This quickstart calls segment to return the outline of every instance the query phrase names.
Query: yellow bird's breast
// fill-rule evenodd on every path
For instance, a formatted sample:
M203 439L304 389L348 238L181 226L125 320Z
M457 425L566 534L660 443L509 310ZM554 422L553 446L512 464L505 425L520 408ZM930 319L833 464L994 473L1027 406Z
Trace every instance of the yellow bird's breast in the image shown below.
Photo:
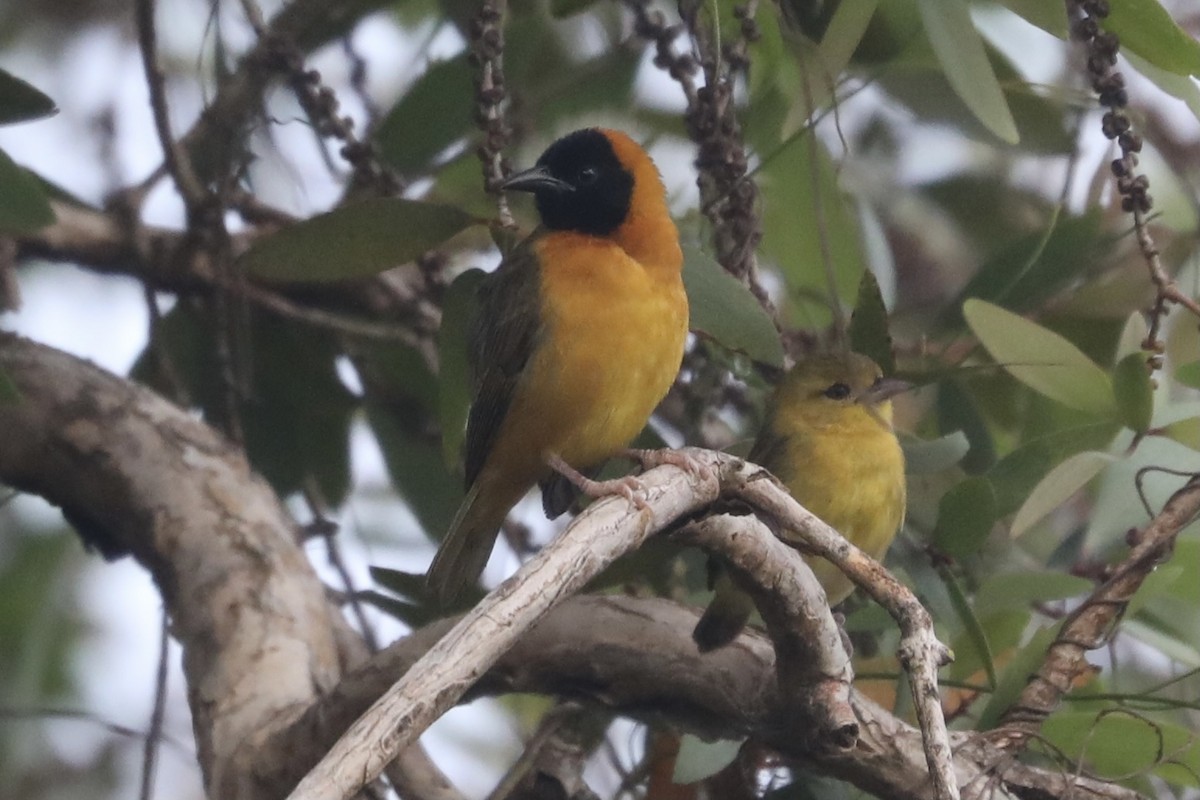
M797 426L787 434L789 439L786 462L773 469L799 503L838 531L851 542L877 560L882 560L904 518L906 502L906 488L903 453L893 432L884 422L862 409L853 409L852 417L823 428ZM812 558L807 561L825 589L830 604L836 604L850 594L854 586L840 571L824 560Z
M688 309L678 267L644 267L611 241L588 236L559 234L538 244L543 332L509 416L515 429L504 433L525 444L540 463L552 451L579 469L602 461L626 446L641 431L653 410L672 384L681 362L687 330Z

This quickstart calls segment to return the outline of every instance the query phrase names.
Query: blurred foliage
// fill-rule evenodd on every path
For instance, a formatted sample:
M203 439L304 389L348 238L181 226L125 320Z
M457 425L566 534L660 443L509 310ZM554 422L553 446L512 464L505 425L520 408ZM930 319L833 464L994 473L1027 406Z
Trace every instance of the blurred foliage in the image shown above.
M898 403L910 468L910 516L888 564L921 595L959 659L945 671L955 727L986 730L997 722L1051 642L1063 609L1087 596L1097 575L1126 552L1124 533L1158 507L1200 461L1200 340L1196 319L1177 307L1163 321L1166 364L1151 376L1142 346L1153 291L1126 218L1103 191L1109 173L1079 146L1096 138L1100 118L1070 55L1062 4L1023 0L969 5L961 0L786 0L758 7L750 70L737 95L762 222L760 268L782 324L802 342L847 340L922 388ZM350 469L350 432L356 427L379 449L394 491L391 519L407 519L436 541L463 497L459 463L469 383L463 350L474 285L497 258L483 232L496 207L480 186L472 61L462 49L475 6L456 0L387 4L363 0L299 31L299 42L325 61L345 57L337 37L372 71L387 61L352 35L372 25L404 45L407 67L381 76L362 102L380 111L369 132L379 157L408 184L404 198L310 207L307 219L258 240L240 263L252 275L280 284L302 282L315 298L326 284L359 282L389 269L411 278L419 255L437 248L452 266L430 297L443 326L429 351L373 340L243 308L230 309L233 351L223 364L213 305L183 296L161 320L131 374L220 424L239 419L250 459L284 497L316 486L327 502L354 510L366 492ZM1179 792L1197 786L1200 666L1200 527L1191 525L1171 562L1151 576L1127 615L1112 660L1046 724L1046 758L1146 789ZM505 63L514 164L525 165L557 134L597 122L630 130L667 165L692 152L678 108L682 95L657 66L622 5L577 0L514 0L507 16ZM752 438L770 378L785 356L772 319L711 256L709 222L678 202L696 339L679 390L663 407L664 436L730 444ZM1151 222L1165 268L1192 297L1200 286L1195 170L1181 154L1196 153L1200 46L1156 0L1113 0L1109 21L1146 79L1129 92L1138 108L1168 109L1177 125L1160 127L1143 157L1168 205ZM21 530L0 550L0 690L4 697L58 697L71 689L63 664L78 627L43 624L64 560L64 537L42 539ZM597 582L597 588L644 590L704 602L703 558L665 543L631 554ZM874 642L857 653L863 688L902 713L907 708L894 657L895 630L877 607L851 606L847 629ZM27 233L53 221L43 182L0 150L0 232ZM246 135L248 188L265 204L282 203L278 185L302 181L301 157L281 141ZM380 564L369 602L411 625L429 620L416 574ZM31 85L53 83L0 70L0 124L38 125L55 103ZM37 40L51 24L81 39L104 3L81 3L74 24L38 16L8 30L0 48ZM675 774L696 781L720 768L736 749L684 740ZM841 790L799 778L771 797L832 796ZM190 52L175 54L173 79L198 86ZM712 9L726 38L737 34L731 3ZM205 45L225 55L237 49L218 29ZM360 91L333 71L328 79L345 99ZM673 193L692 181L667 170ZM529 206L516 206L518 219L532 224Z

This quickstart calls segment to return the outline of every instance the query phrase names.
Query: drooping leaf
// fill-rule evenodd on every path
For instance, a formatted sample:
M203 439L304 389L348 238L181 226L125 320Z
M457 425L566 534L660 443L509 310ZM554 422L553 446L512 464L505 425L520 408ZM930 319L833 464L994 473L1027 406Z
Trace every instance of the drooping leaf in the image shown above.
M973 394L966 391L957 380L940 381L937 388L937 410L938 430L948 434L952 432L961 433L969 444L969 449L962 459L963 469L969 474L979 474L992 466L996 459L995 445L990 432Z
M684 247L683 279L688 296L690 313L689 325L692 330L714 340L730 350L743 353L754 360L773 366L781 366L783 354L778 332L769 316L748 288L729 274L713 259L696 247Z
M35 231L54 222L56 218L46 194L39 181L27 170L16 164L4 150L0 148L0 232L25 233Z
M1036 603L1044 603L1078 597L1092 590L1094 584L1087 579L1067 573L1047 570L1025 572L1000 572L984 580L975 595L976 605L990 613L1007 609L1024 609Z
M927 35L947 79L958 95L980 122L1004 142L1015 145L1020 139L1013 117L987 55L983 42L971 19L965 0L918 0L918 6Z
M971 644L974 657L978 660L986 675L988 689L995 688L997 680L993 654L987 635L961 585L947 566L943 565L938 567L938 573L947 589L954 609L967 634L967 639Z
M1059 626L1051 625L1038 630L1002 669L997 682L996 688L982 710L976 723L976 730L984 731L993 729L998 723L1002 714L1009 709L1027 683L1029 675L1035 671L1042 661L1049 646L1056 638Z
M1150 427L1153 410L1153 387L1147 366L1145 353L1135 352L1127 355L1118 362L1113 372L1113 387L1119 418L1125 426L1138 433L1142 433Z
M467 53L431 64L380 122L374 136L381 158L404 175L423 174L435 157L472 130L473 104L464 99L473 96L472 70ZM460 98L463 102L448 102L448 98Z
M987 478L979 476L966 479L949 490L942 498L939 504L937 521L933 536L934 545L950 556L960 558L978 552L991 530L997 518L995 492Z
M852 350L872 358L880 367L885 375L894 375L896 368L892 338L888 329L888 314L878 282L872 270L866 269L860 281L857 300L849 325L849 339Z
M460 274L449 287L444 299L441 325L438 334L439 364L439 416L442 435L442 451L446 466L456 470L461 462L461 451L471 399L471 380L468 356L468 335L470 322L477 308L477 292L485 274L482 270L473 269Z
M28 83L0 68L0 125L37 119L57 113L57 108L53 100Z
M679 750L676 756L672 782L676 784L688 784L695 783L716 774L734 761L741 747L743 740L735 740L721 739L709 742L690 734L683 734L680 738Z
M296 282L326 282L365 277L412 261L480 220L455 207L394 198L373 198L351 204L297 223L256 242L238 261L249 274L262 279Z
M963 312L969 326L995 360L1014 377L1036 391L1067 406L1099 416L1112 418L1116 410L1111 381L1106 373L1074 345L1058 334L1009 311L981 300L969 299L964 303Z
M1178 24L1158 0L1117 0L1110 3L1110 14L1100 22L1105 29L1118 35L1122 49L1131 51L1159 68L1178 75L1200 76L1200 43Z
M1072 496L1117 458L1109 454L1093 451L1086 451L1071 456L1051 470L1035 487L1016 514L1011 527L1011 535L1015 538L1022 536L1034 525Z

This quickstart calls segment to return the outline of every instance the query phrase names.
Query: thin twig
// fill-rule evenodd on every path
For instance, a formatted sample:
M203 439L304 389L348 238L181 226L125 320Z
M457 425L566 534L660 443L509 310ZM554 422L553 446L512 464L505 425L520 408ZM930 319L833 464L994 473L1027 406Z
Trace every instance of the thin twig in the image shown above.
M156 676L154 702L148 731L144 741L141 780L139 796L140 800L149 800L152 796L165 715L169 668L169 646L170 636L168 611L165 607L161 610L160 643Z

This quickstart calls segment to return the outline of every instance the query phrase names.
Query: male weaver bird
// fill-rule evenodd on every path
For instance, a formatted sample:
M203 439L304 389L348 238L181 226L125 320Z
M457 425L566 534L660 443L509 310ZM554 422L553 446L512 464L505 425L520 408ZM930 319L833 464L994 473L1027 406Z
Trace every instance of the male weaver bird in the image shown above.
M891 397L910 386L905 382L883 377L880 368L868 357L854 353L810 358L796 365L782 380L768 404L766 420L748 458L777 476L797 501L873 558L882 559L903 520L906 501L904 457L892 427ZM714 579L715 595L692 634L702 653L725 645L738 635L753 611L753 603L722 570ZM805 556L832 606L844 600L855 588L849 579L827 560Z
M584 129L555 141L530 169L505 179L502 189L533 192L542 225L514 249L480 287L479 308L469 333L469 354L475 378L473 400L468 418L465 459L466 495L427 573L427 588L445 606L477 580L491 553L499 528L511 508L535 484L554 487L556 474L591 468L620 452L643 428L680 369L688 324L688 305L681 278L682 254L660 176L648 154L628 136L615 130ZM569 496L546 489L543 502L548 514L555 517L569 506ZM615 491L613 485L588 481L575 472L572 479L592 495Z

